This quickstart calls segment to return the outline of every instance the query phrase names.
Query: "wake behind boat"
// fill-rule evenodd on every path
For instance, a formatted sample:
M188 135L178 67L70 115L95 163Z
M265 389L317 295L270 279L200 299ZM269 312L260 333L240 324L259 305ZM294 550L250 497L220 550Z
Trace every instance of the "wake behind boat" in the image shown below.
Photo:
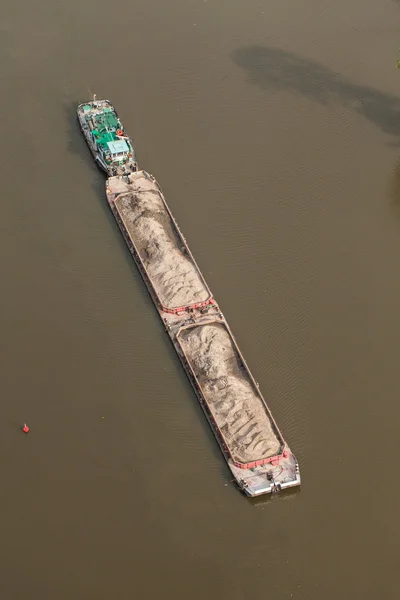
M78 118L82 132L97 163L109 176L118 175L125 175L137 171L138 167L132 140L126 133L114 107L108 100L97 100L94 94L93 100L79 105L77 109Z

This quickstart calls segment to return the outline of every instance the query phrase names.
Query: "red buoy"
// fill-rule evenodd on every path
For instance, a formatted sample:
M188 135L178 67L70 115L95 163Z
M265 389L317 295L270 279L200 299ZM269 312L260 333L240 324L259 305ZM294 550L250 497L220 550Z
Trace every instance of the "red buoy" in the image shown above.
M31 429L27 426L26 422L22 428L22 430L24 433L28 433L30 430Z

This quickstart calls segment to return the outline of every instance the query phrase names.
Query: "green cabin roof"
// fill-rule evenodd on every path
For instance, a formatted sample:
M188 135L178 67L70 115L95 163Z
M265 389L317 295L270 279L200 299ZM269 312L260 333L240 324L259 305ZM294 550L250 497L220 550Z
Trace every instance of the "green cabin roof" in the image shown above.
M111 154L111 156L123 152L134 152L128 140L122 140L116 135L116 131L122 127L114 112L109 108L107 106L101 114L96 114L95 119L92 118L92 122L95 127L92 131L98 145L101 149L102 153L106 155Z
M97 143L103 147L105 149L109 148L108 147L108 142L111 142L117 139L118 139L114 132L112 132L104 130L102 131L94 130L93 133L96 139Z
M119 124L118 120L115 115L111 112L107 112L95 117L96 121L97 127L99 131L106 130L111 130L119 128Z
M108 143L118 141L118 137L116 135L116 131L120 126L116 115L107 107L101 115L96 115L96 128L93 132L97 142L103 149L105 151L109 150Z

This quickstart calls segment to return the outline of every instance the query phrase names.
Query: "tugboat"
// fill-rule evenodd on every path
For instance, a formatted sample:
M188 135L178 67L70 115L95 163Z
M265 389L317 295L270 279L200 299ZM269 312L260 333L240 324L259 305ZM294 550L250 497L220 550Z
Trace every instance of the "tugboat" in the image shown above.
M80 104L77 109L79 124L94 158L102 170L106 172L108 176L127 175L138 170L138 166L132 140L126 133L114 107L108 100L97 100L95 94L92 101Z

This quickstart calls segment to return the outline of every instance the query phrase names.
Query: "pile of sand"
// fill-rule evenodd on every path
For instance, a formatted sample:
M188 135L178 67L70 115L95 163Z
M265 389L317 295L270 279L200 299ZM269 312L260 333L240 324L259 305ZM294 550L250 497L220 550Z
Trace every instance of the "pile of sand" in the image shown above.
M199 325L181 332L179 340L199 381L215 420L223 433L234 458L240 462L245 463L276 455L280 449L280 444L274 432L269 418L262 401L253 387L233 345L229 333L223 325L216 323L208 325Z
M208 298L209 294L195 265L188 254L177 232L155 184L139 172L131 177L131 184L123 186L122 195L116 200L115 205L123 220L131 237L135 244L145 265L155 289L163 305L169 308L173 308L204 301Z

